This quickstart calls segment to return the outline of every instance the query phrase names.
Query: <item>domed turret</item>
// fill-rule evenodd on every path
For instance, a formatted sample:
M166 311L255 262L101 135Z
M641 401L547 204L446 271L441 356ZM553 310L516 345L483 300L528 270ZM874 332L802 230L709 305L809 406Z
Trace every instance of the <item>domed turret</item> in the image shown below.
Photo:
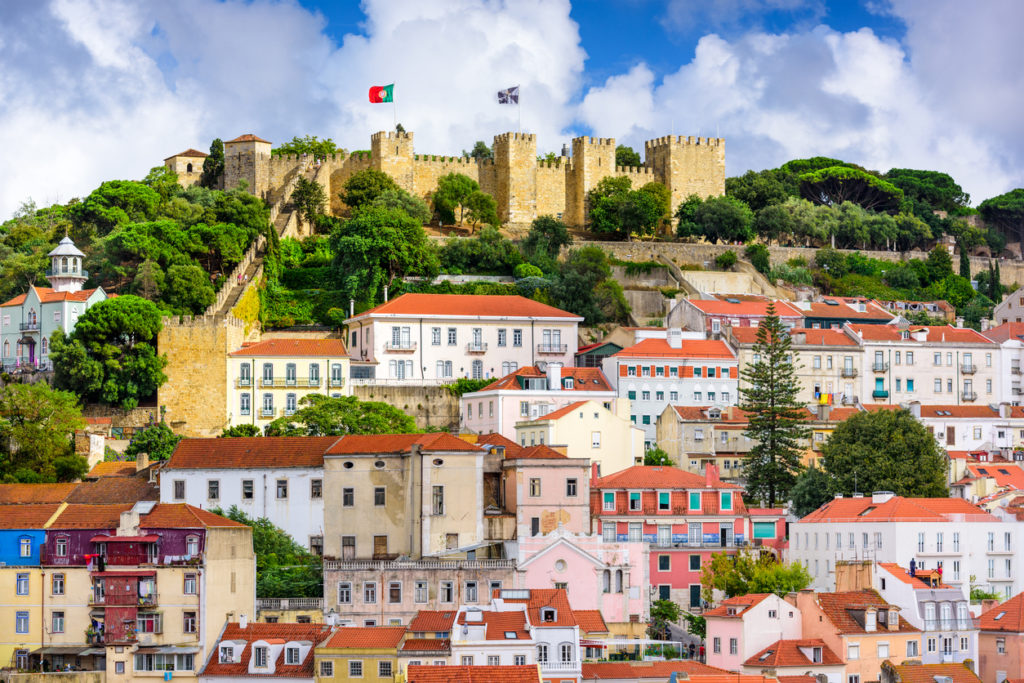
M60 242L58 246L47 255L51 258L51 267L47 274L47 278L55 292L79 292L88 277L88 272L82 269L82 259L84 255L74 244L69 237L65 236Z

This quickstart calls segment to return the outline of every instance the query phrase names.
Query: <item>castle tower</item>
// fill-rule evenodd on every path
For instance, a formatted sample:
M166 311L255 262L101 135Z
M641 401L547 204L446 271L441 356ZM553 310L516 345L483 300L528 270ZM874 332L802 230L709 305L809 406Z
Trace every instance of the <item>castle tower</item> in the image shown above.
M76 292L81 291L84 283L88 277L88 272L82 269L82 259L84 255L74 244L69 237L65 236L55 248L48 255L51 259L51 266L47 274L47 278L55 292Z
M563 219L567 225L580 226L585 225L589 209L586 202L586 195L602 178L615 175L615 138L592 138L585 136L572 139L572 159L566 179L566 204Z
M266 198L270 183L270 169L271 143L252 134L245 134L224 143L225 164L223 178L225 190L235 189L243 179L246 183L248 191L255 196Z
M186 188L198 182L201 177L205 160L208 155L193 148L189 148L183 152L164 159L164 167L177 174L179 185Z
M413 132L390 132L380 131L371 135L371 160L374 168L388 174L403 189L414 194L413 157Z
M532 134L508 132L495 136L493 140L493 149L496 178L495 198L500 219L508 223L527 223L537 216L537 183L536 136Z
M665 136L645 142L645 155L646 165L653 168L655 179L665 185L671 192L671 207L676 207L692 194L705 198L709 196L722 196L725 191L725 142L723 138L702 138L690 136Z

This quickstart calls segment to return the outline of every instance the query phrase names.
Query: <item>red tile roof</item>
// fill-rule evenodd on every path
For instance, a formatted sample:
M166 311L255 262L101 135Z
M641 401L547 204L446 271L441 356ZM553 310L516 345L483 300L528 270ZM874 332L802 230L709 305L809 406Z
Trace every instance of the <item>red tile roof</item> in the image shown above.
M55 292L52 288L44 287L34 286L41 303L50 303L62 301L76 301L85 302L96 290L96 288L81 290L77 292ZM27 294L21 294L1 304L0 307L20 305L25 301Z
M990 329L980 334L993 341L1001 343L1010 339L1015 339L1024 340L1024 323L1008 322Z
M518 453L514 455L510 455L506 454L505 459L510 460L535 459L567 459L568 456L544 444L540 444L520 449Z
M540 674L537 665L510 665L498 666L476 665L467 666L459 665L452 666L438 665L412 665L407 668L406 677L407 683L541 683Z
M136 461L106 461L97 463L86 475L87 478L112 477L122 477L133 476L137 470Z
M911 326L909 330L911 334L909 340L902 340L901 330L897 327L892 325L858 324L850 324L850 328L866 341L914 341L914 332L922 330L927 331L925 341L929 343L953 343L994 344L994 342L971 328L959 328L951 326Z
M250 134L243 134L232 140L226 141L226 143L245 142L252 142L252 141L265 143L270 144L270 142L259 137L253 134L249 133Z
M348 353L343 341L339 339L320 339L278 338L244 345L238 350L231 352L231 356L247 357L260 356L295 357L313 357L330 358L347 357Z
M706 478L697 474L685 471L678 468L666 466L648 466L636 465L615 473L594 479L591 483L591 489L701 489L708 488ZM739 488L732 484L718 483L713 488Z
M731 360L736 358L729 346L722 340L682 340L680 348L672 348L666 339L649 338L643 340L612 355L611 357L624 359L635 358L709 358Z
M59 508L59 503L23 503L21 504L12 504L0 505L0 529L42 529L46 523Z
M921 577L929 575L935 570L923 570L920 576L911 576L908 570L895 563L878 562L878 567L884 570L900 582L911 586L916 589L924 589L933 587ZM948 588L950 587L940 583L935 587Z
M405 627L399 626L376 626L374 627L344 627L337 629L333 635L323 644L323 648L342 649L354 649L358 648L373 649L395 649L399 646L406 631Z
M882 667L895 671L896 676L891 679L895 683L934 683L944 677L949 678L952 683L981 683L981 679L963 663L932 664L910 663L896 665L886 660Z
M164 159L165 161L176 157L203 158L209 156L206 153L196 150L193 148L189 148L183 152L173 155Z
M102 477L98 479L81 483L64 500L69 503L92 504L134 503L145 500L159 501L159 486L156 482L150 483L148 476L133 476L129 477Z
M475 443L482 447L504 447L505 457L513 457L522 450L521 446L512 440L500 434L493 433L477 435Z
M922 418L975 418L988 419L999 418L1000 414L998 409L994 409L988 405L938 405L930 404L920 406L920 413Z
M121 513L132 509L132 504L76 504L67 506L50 526L51 529L116 529L119 525Z
M607 633L608 629L600 610L573 610L581 632L589 634L602 633Z
M563 380L569 378L573 379L573 388L565 391L614 391L604 374L599 368L584 368L562 366L560 376ZM533 366L525 366L508 375L497 380L479 390L481 392L496 390L522 390L521 378L535 378L546 377L546 373Z
M873 503L871 495L860 498L831 499L820 508L801 519L800 523L808 522L817 523L842 522L877 522L881 521L902 522L982 521L996 521L995 517L967 501L959 498L904 498L896 495L883 503Z
M707 315L726 316L766 316L768 307L770 302L766 300L741 300L737 304L723 299L688 299L689 303ZM774 302L776 315L783 318L794 317L802 317L803 313L791 304L781 300Z
M530 622L534 627L569 626L577 625L573 612L569 603L566 591L562 589L529 589L529 599L503 597L506 603L526 604ZM553 607L555 611L555 621L546 621L541 618L541 609L546 607Z
M450 650L450 639L444 638L407 638L402 644L401 650L404 652L445 652Z
M546 421L558 419L573 412L587 403L587 401L577 401L538 418L533 421Z
M246 525L197 507L182 503L160 503L149 513L140 518L140 527L148 529L167 528L177 528L186 529L232 527L246 528Z
M871 319L883 321L889 321L894 319L894 315L889 312L883 307L872 301L867 300L847 299L828 297L826 301L834 301L836 305L829 304L824 301L805 304L798 306L806 317L833 319L856 320ZM862 312L855 307L858 302L864 302L866 310Z
M998 487L1007 487L1018 490L1024 490L1024 471L1018 462L983 462L975 464L968 464L965 470L975 477L985 477L992 478Z
M180 441L164 468L168 470L179 469L207 469L317 467L323 467L323 458L325 451L341 437L335 436L321 437L246 437L224 438L187 438Z
M245 645L240 657L234 663L220 663L219 658L219 647L214 647L202 672L203 676L260 677L291 677L312 679L314 675L314 649L331 631L325 624L269 623L249 622L243 630L238 623L227 623L220 638L221 641L245 641ZM298 665L286 665L284 661L285 653L283 648L275 662L275 674L260 676L249 674L249 662L253 643L260 640L271 642L309 641L313 644L304 660Z
M822 648L822 655L820 665L842 665L843 661L820 639L799 639L795 640L780 640L773 643L745 661L743 666L784 667L791 667L811 665L816 663L800 649Z
M868 633L852 614L868 607L883 608L889 608L889 603L885 600L874 590L860 590L843 592L821 593L817 594L817 602L822 611L840 634L863 634ZM920 631L900 616L899 621L899 632ZM883 629L875 632L883 634L887 632Z
M418 446L422 452L446 452L450 451L473 452L481 452L480 448L446 432L423 434L350 435L342 437L326 451L325 455L368 454L380 453L386 454L411 452L412 446Z
M481 611L474 614L480 614L480 618L477 622L467 621L467 613L461 613L458 620L458 624L482 624L486 625L485 634L485 640L529 640L531 636L527 626L526 613L522 611L506 611L502 612L490 611ZM510 633L515 634L511 637L506 636Z
M373 315L418 316L435 316L445 318L462 317L505 318L556 318L568 321L583 321L581 317L558 308L516 295L480 295L408 293L354 316L353 320Z
M659 679L665 682L674 672L687 673L691 680L704 681L704 676L714 676L726 674L725 670L694 661L685 660L681 661L621 662L582 662L582 678L586 680ZM736 674L730 674L730 680L736 679ZM761 680L759 675L755 680Z
M703 613L704 617L740 618L750 609L772 595L768 593L762 594L749 594L726 599L721 602L719 606Z
M984 631L1001 631L1017 633L1024 633L1024 593L1019 593L980 615L980 629Z
M78 485L73 483L26 484L0 484L0 504L41 503L56 503L63 502L74 490Z
M842 330L830 329L794 328L789 331L791 339L798 334L805 334L805 340L800 345L825 346L857 346L856 342ZM743 344L755 344L759 327L731 327L731 333L737 342Z
M410 623L408 627L409 632L413 633L420 632L450 632L457 614L456 610L420 610Z

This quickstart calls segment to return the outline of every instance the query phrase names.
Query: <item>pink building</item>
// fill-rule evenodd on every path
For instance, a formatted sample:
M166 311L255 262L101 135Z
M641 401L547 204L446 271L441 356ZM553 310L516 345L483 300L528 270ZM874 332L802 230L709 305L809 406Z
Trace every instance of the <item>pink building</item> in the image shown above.
M711 334L718 334L726 327L755 327L767 316L770 300L760 297L730 297L707 299L682 299L670 313L668 324ZM783 301L774 301L775 313L787 327L802 326L804 314L793 304Z
M979 652L979 675L982 680L999 683L1003 681L1024 678L1024 593L1020 593L1005 602L994 606L981 614L980 619Z
M717 607L704 613L707 624L706 641L706 661L708 665L736 672L743 671L744 662L776 641L798 639L802 633L802 622L799 610L775 594L749 594L726 599Z
M589 527L589 460L582 458L570 458L546 445L536 445L513 452L506 451L502 464L502 492L505 509L516 515L518 539L549 533L561 527L572 533L585 533Z
M591 503L592 531L601 533L604 542L628 541L646 543L650 549L650 584L656 590L655 599L668 599L692 608L700 607L700 568L715 552L735 554L739 549L773 539L782 539L785 534L784 511L780 508L758 510L755 518L745 506L741 487L719 481L717 467L709 464L703 476L671 467L636 466L601 478L591 477Z

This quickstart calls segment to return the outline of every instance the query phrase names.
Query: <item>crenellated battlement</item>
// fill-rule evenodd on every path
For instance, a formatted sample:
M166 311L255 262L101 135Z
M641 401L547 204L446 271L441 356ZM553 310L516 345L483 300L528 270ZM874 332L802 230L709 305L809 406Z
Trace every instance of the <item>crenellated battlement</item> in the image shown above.
M583 136L572 139L573 145L578 142L584 145L603 146L609 146L614 147L616 143L616 138L593 138L589 136Z
M677 145L690 145L719 146L724 145L724 138L715 138L688 136L662 136L645 142L645 149L649 149L676 144Z
M472 157L454 156L427 155L414 154L413 158L414 162L425 163L459 164L476 166L486 161L491 161L490 159L482 160Z
M568 164L569 160L568 158L560 156L553 160L537 160L537 168L546 168L550 169L555 168L560 168Z
M378 132L371 134L371 142L386 141L391 141L391 140L407 142L411 143L413 140L413 132L383 131L378 131Z
M517 141L533 144L536 144L536 135L534 134L517 132L506 132L494 136L494 143L503 142L501 143Z
M615 172L620 174L637 175L649 175L653 176L654 171L651 167L643 166L638 167L628 166L615 166Z
M197 329L202 328L207 329L223 327L235 327L244 329L246 326L246 322L232 315L182 315L178 316L166 316L162 318L163 328L193 328Z

